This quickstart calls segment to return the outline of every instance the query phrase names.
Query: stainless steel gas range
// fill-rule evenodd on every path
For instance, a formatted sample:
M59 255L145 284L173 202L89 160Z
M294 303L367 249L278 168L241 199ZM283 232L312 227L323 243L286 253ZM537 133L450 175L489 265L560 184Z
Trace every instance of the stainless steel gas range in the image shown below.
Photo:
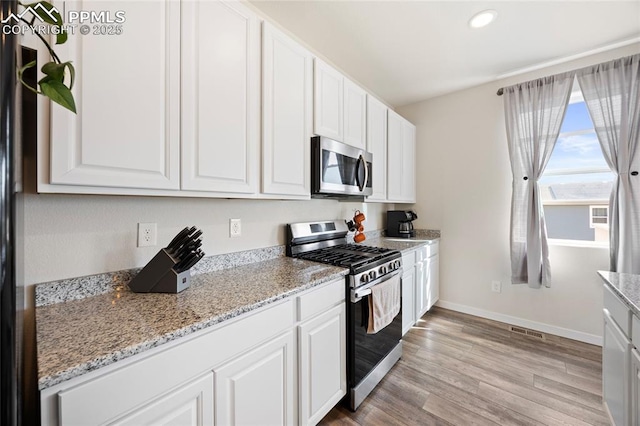
M401 339L402 333L402 315L400 311L387 326L373 334L366 332L369 319L369 298L374 287L393 279L397 279L397 285L402 286L398 277L402 275L401 252L358 244L348 244L346 238L349 229L343 220L297 223L287 225L287 256L339 266L350 269L345 282L347 322L347 378L348 390L345 401L350 410L355 410L398 360L402 353Z

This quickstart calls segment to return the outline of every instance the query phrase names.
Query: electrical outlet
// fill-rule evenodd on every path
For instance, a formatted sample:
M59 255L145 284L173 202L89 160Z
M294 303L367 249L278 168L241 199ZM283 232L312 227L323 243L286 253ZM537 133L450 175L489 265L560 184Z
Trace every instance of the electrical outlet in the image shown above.
M493 292L501 293L501 282L499 281L495 281L494 279L491 284L491 288Z
M230 219L229 222L229 236L232 237L240 237L241 235L241 219Z
M143 247L156 246L157 242L157 223L138 223L138 234L137 247Z

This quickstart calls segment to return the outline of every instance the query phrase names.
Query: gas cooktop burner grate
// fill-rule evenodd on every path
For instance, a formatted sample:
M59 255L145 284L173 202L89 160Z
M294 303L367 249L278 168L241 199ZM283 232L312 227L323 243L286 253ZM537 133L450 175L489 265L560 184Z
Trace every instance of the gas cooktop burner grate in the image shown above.
M342 244L334 246L298 254L297 257L302 259L332 264L338 266L351 267L355 267L377 261L386 257L390 254L395 253L393 250L375 247L350 244Z

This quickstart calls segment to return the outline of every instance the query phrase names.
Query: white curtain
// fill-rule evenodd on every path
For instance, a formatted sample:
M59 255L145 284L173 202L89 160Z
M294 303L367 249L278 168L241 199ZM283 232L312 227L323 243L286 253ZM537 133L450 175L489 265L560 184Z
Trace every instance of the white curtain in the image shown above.
M551 281L546 229L538 182L550 157L559 134L570 96L575 72L569 72L504 88L504 98L506 129L513 177L511 213L511 253L512 283L517 284L528 283L529 287L538 288L543 285L549 288Z
M605 158L609 166L616 175L610 200L609 215L611 271L640 274L640 174L640 76L640 54L585 68L577 72L577 77Z

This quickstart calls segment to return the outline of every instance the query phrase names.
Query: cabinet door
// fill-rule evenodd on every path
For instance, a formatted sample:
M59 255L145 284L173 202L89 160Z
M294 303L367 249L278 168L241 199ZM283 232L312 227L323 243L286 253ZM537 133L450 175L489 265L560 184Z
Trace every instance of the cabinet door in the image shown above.
M603 364L603 400L616 426L621 426L629 424L629 406L628 402L629 392L629 367L630 343L624 334L615 323L612 319L608 311L604 309Z
M155 401L140 408L110 424L114 426L139 425L185 425L201 426L214 424L214 385L213 372L208 374L195 381L169 393Z
M246 193L257 193L259 142L259 115L260 43L259 22L255 14L238 2L232 1L212 1L200 0L181 2L182 12L182 183L182 189L204 191Z
M271 25L263 23L263 155L262 162L263 170L262 193L299 196L306 198L310 198L310 143L313 105L312 96L313 74L311 53Z
M427 304L426 309L428 310L438 301L439 297L439 256L437 253L436 255L429 257L427 261Z
M294 377L294 336L292 330L239 357L215 371L216 391L216 424L223 425L282 425L295 423L294 415L296 404Z
M371 96L367 96L367 130L366 134L367 144L366 150L373 154L372 181L372 195L367 197L367 201L386 201L387 195L387 107L383 104Z
M304 425L316 425L346 393L346 340L345 306L343 302L327 312L304 323L299 326L299 337L300 347L299 351L300 391L300 423Z
M413 267L404 272L402 276L402 332L404 336L416 322L415 309L415 296L416 292L415 281L415 271Z
M314 134L324 136L339 141L343 141L343 112L344 78L342 74L322 61L316 58L314 62Z
M387 155L388 167L387 172L388 192L387 197L389 201L408 202L415 203L415 126L393 111L388 110L388 144Z
M403 119L398 114L391 110L388 110L388 131L387 166L387 185L388 191L387 196L389 201L403 201L403 134Z
M414 203L416 200L416 177L415 173L416 161L416 130L414 125L403 119L402 146L402 200L405 201Z
M640 354L636 348L631 351L631 395L630 399L631 411L631 424L636 425L640 424Z
M415 267L416 293L415 299L416 303L415 312L416 310L416 321L420 319L427 309L428 295L428 291L427 289L428 279L427 275L428 271L426 259L417 261Z
M366 149L366 119L367 97L366 92L361 88L351 81L345 78L344 81L344 143L348 144L357 148Z
M168 0L150 3L144 2L75 1L56 2L57 9L107 11L114 17L117 10L124 10L126 19L121 35L71 35L66 44L54 47L60 57L73 62L77 77L73 90L78 114L72 113L52 102L50 114L50 183L59 184L122 188L179 189L180 99L180 42L178 29L180 25L180 3Z

